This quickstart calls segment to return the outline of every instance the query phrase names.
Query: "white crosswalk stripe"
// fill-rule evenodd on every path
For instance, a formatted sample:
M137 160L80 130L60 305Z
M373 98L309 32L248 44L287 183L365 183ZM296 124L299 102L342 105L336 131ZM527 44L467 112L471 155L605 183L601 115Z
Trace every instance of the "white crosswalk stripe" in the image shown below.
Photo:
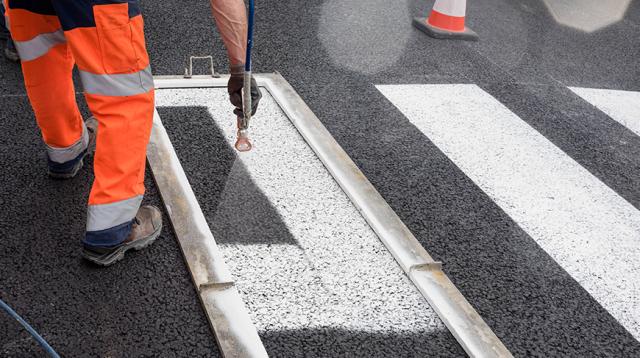
M572 91L605 113L613 119L626 127L635 133L640 136L640 92L603 89L598 89L570 87Z
M518 224L585 289L636 338L640 338L640 212L624 199L477 85L382 85L377 87L398 109ZM629 112L620 113L610 108L610 115L629 124ZM600 103L605 111L608 107Z

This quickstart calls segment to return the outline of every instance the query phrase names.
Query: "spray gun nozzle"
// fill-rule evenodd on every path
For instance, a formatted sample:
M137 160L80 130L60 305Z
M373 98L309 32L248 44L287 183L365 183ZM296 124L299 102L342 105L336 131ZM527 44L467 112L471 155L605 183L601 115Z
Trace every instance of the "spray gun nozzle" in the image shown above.
M235 144L235 148L240 152L246 152L251 150L252 149L252 145L249 139L248 132L248 130L244 129L238 129L237 136L237 140Z

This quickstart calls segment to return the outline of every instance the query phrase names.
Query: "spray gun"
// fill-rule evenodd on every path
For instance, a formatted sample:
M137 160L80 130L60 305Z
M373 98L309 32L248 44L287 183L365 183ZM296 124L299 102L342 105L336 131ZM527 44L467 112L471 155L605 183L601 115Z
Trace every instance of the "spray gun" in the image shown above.
M236 149L241 152L246 152L252 150L252 145L249 138L249 123L251 118L252 112L251 81L251 54L253 38L254 10L254 0L249 0L248 30L246 56L243 82L244 80L242 99L242 107L243 116L237 118L237 140L235 144Z

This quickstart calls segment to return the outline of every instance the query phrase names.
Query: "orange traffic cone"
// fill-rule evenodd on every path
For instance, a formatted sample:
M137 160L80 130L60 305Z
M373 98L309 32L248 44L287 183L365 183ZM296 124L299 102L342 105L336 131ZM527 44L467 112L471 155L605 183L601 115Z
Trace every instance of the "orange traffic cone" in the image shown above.
M436 0L432 10L428 18L420 17L414 18L413 25L430 36L435 38L444 39L456 39L478 41L478 35L474 32L465 26L466 0Z

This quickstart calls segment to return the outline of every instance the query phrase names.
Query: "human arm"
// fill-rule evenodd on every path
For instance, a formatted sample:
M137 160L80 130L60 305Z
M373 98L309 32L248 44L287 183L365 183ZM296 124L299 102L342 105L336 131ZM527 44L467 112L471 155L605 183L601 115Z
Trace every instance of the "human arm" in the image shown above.
M230 64L230 69L231 75L228 84L228 90L230 101L235 107L234 113L240 117L243 117L242 108L242 101L244 78L243 76L246 53L247 25L247 18L245 6L243 0L210 0L215 21L226 48ZM252 114L255 114L261 95L256 82L252 76L251 80Z

